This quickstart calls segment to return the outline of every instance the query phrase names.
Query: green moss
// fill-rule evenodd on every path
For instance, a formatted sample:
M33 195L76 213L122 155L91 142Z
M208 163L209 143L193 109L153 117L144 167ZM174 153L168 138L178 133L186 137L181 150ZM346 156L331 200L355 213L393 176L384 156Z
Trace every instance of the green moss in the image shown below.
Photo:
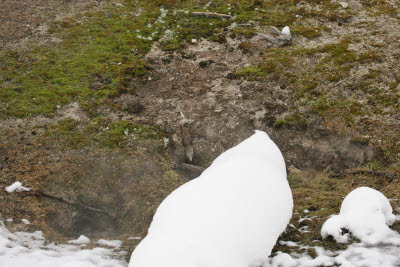
M295 188L301 186L302 182L303 182L302 179L301 175L295 174L296 173L288 175L287 179L288 179L289 184L291 188Z
M390 3L388 1L382 0L366 0L362 1L362 4L367 7L367 9L371 15L375 16L388 15L394 15L398 14L398 9Z
M250 80L266 76L265 70L260 66L249 66L235 71L235 76L241 77L239 76L245 77Z
M280 119L279 119L274 123L274 127L279 128L283 126L293 127L291 126L293 126L297 128L303 128L303 129L307 127L307 123L305 119L302 118L300 114L296 113L297 114Z
M316 14L307 13L296 5L300 1L284 1L280 0L266 1L227 1L217 0L206 7L204 3L191 1L164 0L140 1L139 3L124 0L119 7L108 2L101 10L51 23L49 32L62 41L51 48L34 48L28 53L19 53L12 51L6 52L0 61L0 82L5 86L0 92L0 118L15 116L21 117L39 114L52 115L58 105L64 105L76 100L89 111L98 105L109 103L108 99L130 91L129 85L131 81L145 76L150 67L143 59L143 55L149 50L153 43L163 37L169 28L168 37L161 42L161 47L166 51L181 51L186 43L191 43L193 39L206 39L221 43L226 42L226 35L230 32L232 37L242 34L249 38L256 34L254 27L237 27L229 32L228 28L234 21L237 25L245 23L252 25L254 21L261 26L273 25L278 27L289 26L293 28L299 14L309 18ZM287 62L275 57L261 66L260 74L277 72ZM232 19L206 18L192 16L190 12L205 10L233 15ZM334 12L337 7L328 1L307 1L314 7L324 13ZM317 36L313 28L297 27L298 33L310 38ZM259 75L253 75L250 70L249 77L255 77ZM269 77L277 80L276 75Z
M109 124L105 131L103 132L102 137L106 146L110 148L120 147L123 146L123 142L128 140L143 139L161 139L167 136L162 130L156 127L149 126L145 125L137 125L132 123L128 121L120 121L118 122Z
M320 27L310 26L312 27L303 26L299 25L292 28L292 32L295 34L298 34L305 37L309 39L312 39L321 35L321 32Z
M75 119L67 118L69 119L65 119L58 121L59 128L62 130L66 131L70 131L74 129L77 125L77 121L73 120Z

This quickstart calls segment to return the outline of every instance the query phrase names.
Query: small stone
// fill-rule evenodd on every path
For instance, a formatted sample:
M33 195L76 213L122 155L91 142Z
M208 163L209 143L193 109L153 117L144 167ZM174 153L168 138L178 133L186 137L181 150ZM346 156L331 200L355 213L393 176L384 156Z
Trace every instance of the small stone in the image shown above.
M349 4L346 2L339 2L340 6L344 9L345 9L349 7Z
M293 173L297 174L301 173L301 171L292 165L288 168L289 172L289 173Z
M213 63L215 62L212 60L204 60L200 62L199 65L201 68L204 68L212 64Z

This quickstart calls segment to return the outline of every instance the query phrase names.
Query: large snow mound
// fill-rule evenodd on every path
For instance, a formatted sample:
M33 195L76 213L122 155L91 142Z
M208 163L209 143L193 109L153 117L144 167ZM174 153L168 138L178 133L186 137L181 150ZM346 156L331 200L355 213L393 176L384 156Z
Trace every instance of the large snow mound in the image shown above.
M33 233L19 232L12 233L7 229L2 221L0 221L0 267L23 267L27 266L32 267L116 267L123 267L127 265L125 261L113 259L113 256L120 257L121 255L116 253L111 249L100 248L84 249L80 246L70 245L61 245L52 243L48 245L41 231L37 231ZM84 238L77 239L82 241Z
M147 235L133 252L129 267L198 267L202 266L215 267L246 267L258 264L265 260L269 255L279 236L285 229L292 215L293 201L291 191L286 178L286 168L281 152L267 134L257 130L254 135L236 146L221 154L201 176L183 185L171 193L161 204L157 210Z
M339 215L334 215L325 222L321 230L321 236L325 238L332 235L337 242L345 243L349 241L350 233L344 233L341 229L347 229L351 234L362 242L366 244L372 245L380 243L400 244L400 235L388 227L395 222L396 216L392 214L392 208L387 198L380 192L371 188L365 187L360 187L348 194L342 203Z

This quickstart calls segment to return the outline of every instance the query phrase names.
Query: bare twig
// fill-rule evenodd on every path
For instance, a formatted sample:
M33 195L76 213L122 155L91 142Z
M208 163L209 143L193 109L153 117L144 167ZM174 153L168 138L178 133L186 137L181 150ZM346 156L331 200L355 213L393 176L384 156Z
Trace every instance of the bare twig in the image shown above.
M210 12L192 12L191 14L194 16L199 16L209 18L223 18L228 19L232 18L232 16L225 14L216 13Z
M20 192L27 194L39 197L45 197L58 200L68 204L92 211L105 214L106 215L112 217L107 211L89 206L84 204L75 202L62 197L57 196L38 190L32 190L30 191L26 191Z
M283 33L277 28L273 26L271 26L270 29L270 35L261 33L258 33L258 36L261 38L277 45L280 47L288 45L290 45L292 41L292 37L291 34Z
M344 81L342 80L338 82L333 86L335 87L342 83Z
M277 40L275 38L268 35L259 33L258 35L263 39L273 43L277 43Z
M271 32L276 35L278 36L282 34L282 32L277 28L273 26L270 26Z

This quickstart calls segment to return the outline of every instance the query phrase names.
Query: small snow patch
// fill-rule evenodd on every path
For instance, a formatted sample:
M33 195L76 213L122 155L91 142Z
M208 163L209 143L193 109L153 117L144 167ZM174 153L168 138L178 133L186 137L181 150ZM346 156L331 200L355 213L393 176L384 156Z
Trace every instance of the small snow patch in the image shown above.
M290 30L288 26L285 26L282 30L282 34L291 35Z
M30 221L26 219L21 219L22 222L27 225L30 224Z
M122 245L122 241L118 240L110 240L100 239L95 243L97 244L110 247L118 248Z
M87 237L83 235L79 235L81 236L77 239L75 240L71 240L67 242L71 244L81 245L88 244L90 243L90 239Z
M16 182L9 186L4 189L9 193L18 192L26 191L30 191L32 189L22 186L22 183L17 181L18 182Z

